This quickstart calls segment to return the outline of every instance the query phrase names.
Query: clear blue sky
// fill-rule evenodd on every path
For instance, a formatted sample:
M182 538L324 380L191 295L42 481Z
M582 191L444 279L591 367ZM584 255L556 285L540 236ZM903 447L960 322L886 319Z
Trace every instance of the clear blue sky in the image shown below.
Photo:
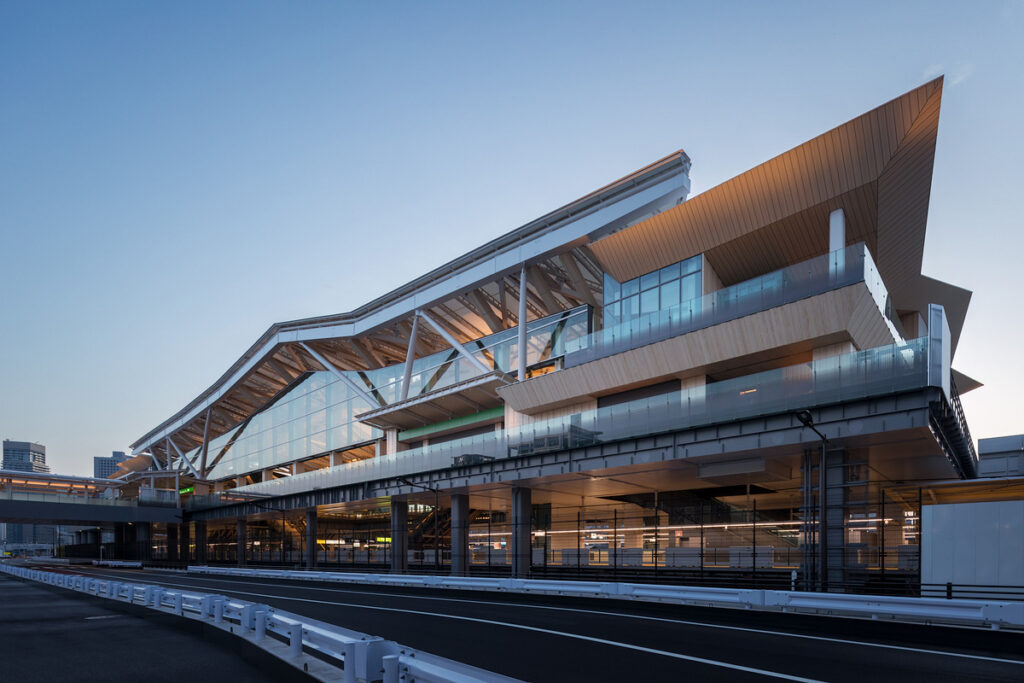
M955 365L988 385L964 399L975 437L1024 432L1018 389L1024 382L1020 299L1022 114L1024 91L1024 3L1013 2L497 3L8 2L0 4L0 437L44 442L58 472L91 474L91 458L126 446L204 390L274 321L350 310L457 255L681 147L693 158L693 191L700 192L944 72L946 78L924 271L976 292Z

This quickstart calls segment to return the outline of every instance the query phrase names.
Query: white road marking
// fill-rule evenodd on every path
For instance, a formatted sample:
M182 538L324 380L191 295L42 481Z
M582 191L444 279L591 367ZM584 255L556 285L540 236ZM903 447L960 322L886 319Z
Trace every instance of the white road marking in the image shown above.
M122 615L97 615L83 618L86 620L95 620L106 619L117 618Z
M415 595L304 586L291 586L280 583L267 583L248 580L226 579L203 575L188 575L193 578L216 582L251 586L255 585L296 590L311 590L374 596L380 596L486 605L507 606L555 611L572 612L659 622L794 638L850 645L894 650L1020 665L1024 665L1024 660L1011 659L889 644L795 633L781 631L669 618L608 611L520 603ZM197 584L169 584L193 588L202 587ZM97 574L122 579L123 575ZM268 597L281 597L285 599L299 599L272 595Z
M580 640L629 649L650 654L662 656L774 678L805 683L822 683L817 679L811 679L715 660L688 655L595 637L514 623L457 615L399 608L292 597L235 590L230 589L223 592L241 595L337 606L342 606L361 609L412 614L494 625ZM166 585L174 585L195 588L195 584L190 585L177 583L162 582ZM105 574L97 574L101 576L112 576Z

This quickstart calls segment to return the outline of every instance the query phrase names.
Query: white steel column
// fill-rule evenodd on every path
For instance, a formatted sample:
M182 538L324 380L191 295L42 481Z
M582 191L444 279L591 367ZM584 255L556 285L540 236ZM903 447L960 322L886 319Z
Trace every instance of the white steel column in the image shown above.
M168 436L167 440L179 456L179 461L183 461L196 479L202 479L202 478L188 459L182 452L175 442Z
M845 228L845 215L843 209L839 208L831 212L829 218L829 252L831 255L831 268L833 276L841 276L845 271L845 243L846 239Z
M418 315L428 322L458 353L467 359L472 363L481 371L485 373L491 372L491 368L489 368L477 358L468 352L461 343L456 340L446 329L435 321L423 311L418 311Z
M526 329L527 307L527 271L525 261L521 267L520 279L518 309L518 372L517 381L522 381L526 379L527 356L527 338Z
M409 393L413 364L415 357L415 346L417 338L419 314L414 314L405 363L406 363L403 380L401 400L407 400Z
M336 367L320 354L303 342L298 343L305 350L319 363L323 366L325 370L331 372L371 406L379 406L382 404L373 398L361 388L350 378Z

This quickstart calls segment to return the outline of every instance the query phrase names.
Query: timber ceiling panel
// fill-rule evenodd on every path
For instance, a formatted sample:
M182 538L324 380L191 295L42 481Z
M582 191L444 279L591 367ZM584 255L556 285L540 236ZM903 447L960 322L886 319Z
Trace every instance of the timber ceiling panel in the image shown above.
M708 252L770 226L784 227L782 222L820 205L819 216L829 207L841 205L842 197L855 200L850 209L862 237L874 230L877 221L864 221L864 211L871 207L872 195L883 190L869 187L881 178L894 186L887 189L884 228L888 233L879 248L894 248L888 267L905 266L919 274L920 259L914 256L923 246L924 223L942 81L938 78L652 218L595 242L590 248L609 273L620 282L703 252ZM827 239L827 221L815 226L822 239ZM915 187L905 202L900 199L910 184ZM764 246L765 240L752 240L746 246Z

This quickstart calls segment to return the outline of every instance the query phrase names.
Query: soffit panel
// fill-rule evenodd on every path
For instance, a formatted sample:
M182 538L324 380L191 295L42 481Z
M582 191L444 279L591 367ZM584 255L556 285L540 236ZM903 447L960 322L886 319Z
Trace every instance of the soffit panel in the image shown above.
M706 256L725 287L816 257L828 251L828 233L821 226L827 226L829 213L840 206L844 208L847 222L846 245L865 242L872 254L876 253L875 217L876 213L877 183L868 183L819 205L812 207L709 250Z
M911 128L915 128L914 144L934 134L941 91L941 78L922 86L652 218L595 242L590 247L610 274L621 282L714 248L876 181L896 154ZM921 164L928 154L903 154L919 162L902 164L890 177L930 185L930 165L924 170ZM923 224L919 235L915 232L906 240L923 242ZM818 227L827 237L827 222ZM927 116L916 122L926 108Z

